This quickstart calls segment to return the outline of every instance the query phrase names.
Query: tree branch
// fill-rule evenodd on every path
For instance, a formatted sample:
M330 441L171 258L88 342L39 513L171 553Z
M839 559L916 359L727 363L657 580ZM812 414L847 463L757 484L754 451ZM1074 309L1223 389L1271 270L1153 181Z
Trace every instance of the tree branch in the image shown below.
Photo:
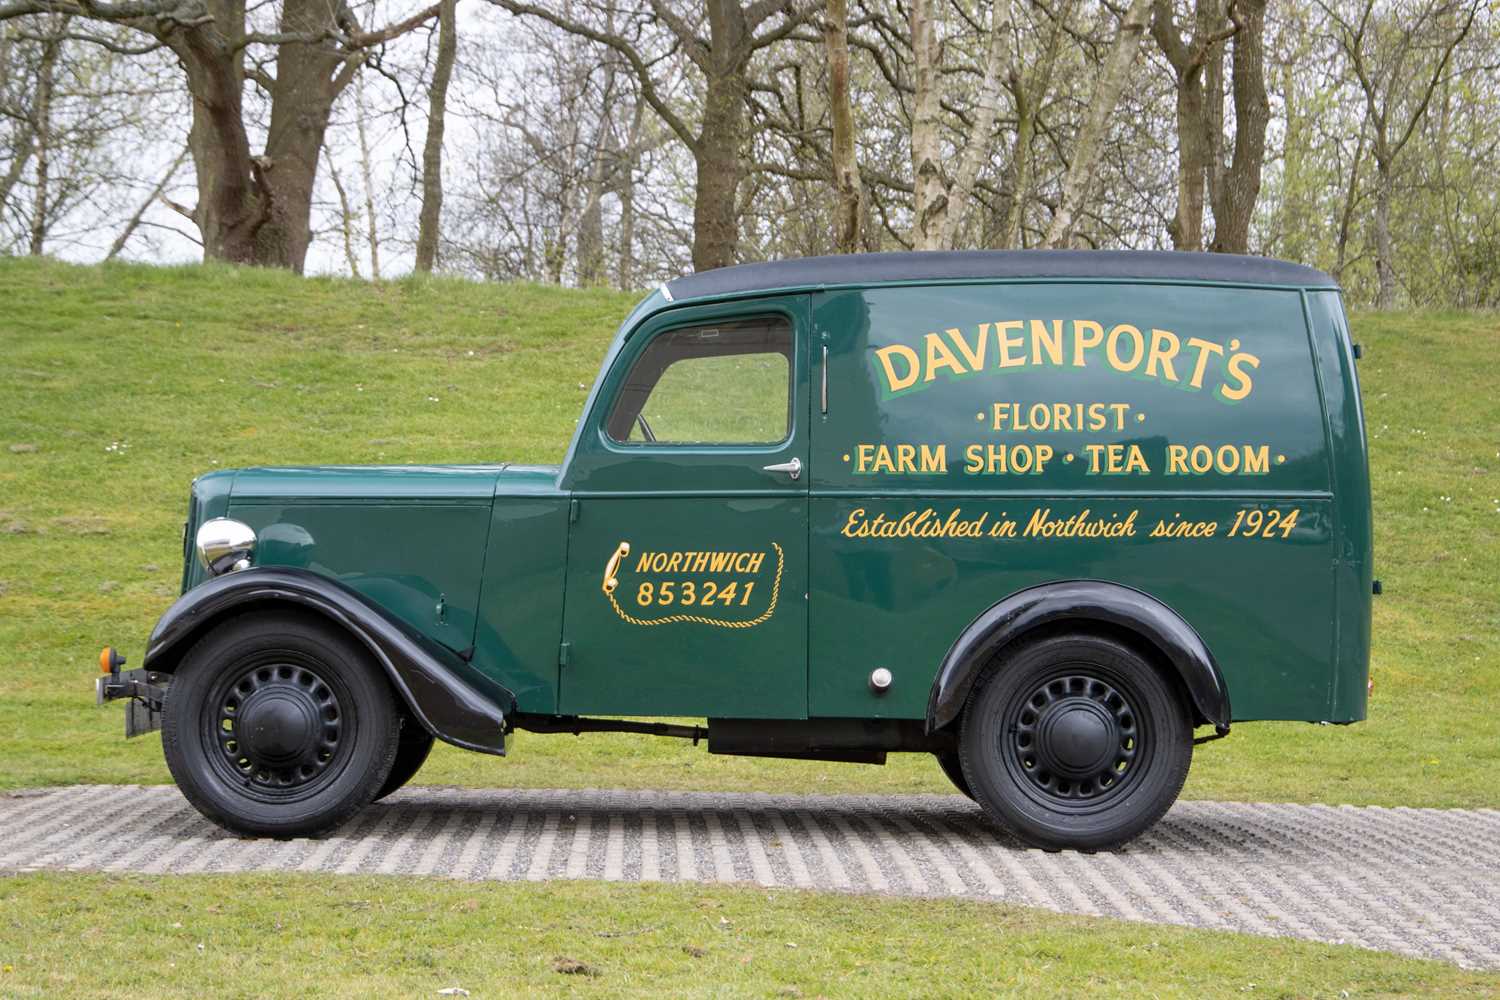
M632 44L622 36L613 32L598 30L522 0L486 0L516 15L527 15L540 18L567 32L607 46L620 53L630 66L639 83L641 95L656 113L689 149L696 152L701 142L680 117L666 104L650 74L649 66Z

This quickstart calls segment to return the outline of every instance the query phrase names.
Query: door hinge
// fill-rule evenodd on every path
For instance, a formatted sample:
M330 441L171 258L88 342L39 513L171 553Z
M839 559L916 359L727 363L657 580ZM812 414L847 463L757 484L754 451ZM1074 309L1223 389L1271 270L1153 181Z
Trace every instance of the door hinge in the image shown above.
M569 506L569 524L575 523L579 520L580 508L580 502L576 499L571 499Z
M561 642L559 647L558 656L558 664L560 668L566 667L569 665L571 646L570 642Z

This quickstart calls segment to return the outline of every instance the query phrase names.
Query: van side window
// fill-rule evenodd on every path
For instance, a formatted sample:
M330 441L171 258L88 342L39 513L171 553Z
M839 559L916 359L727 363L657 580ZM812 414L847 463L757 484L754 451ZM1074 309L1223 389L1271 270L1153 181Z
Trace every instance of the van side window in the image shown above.
M789 321L783 316L768 316L674 329L658 334L637 359L618 392L606 426L609 437L618 443L688 445L715 444L738 445L776 444L786 439L791 431L791 391L793 335Z

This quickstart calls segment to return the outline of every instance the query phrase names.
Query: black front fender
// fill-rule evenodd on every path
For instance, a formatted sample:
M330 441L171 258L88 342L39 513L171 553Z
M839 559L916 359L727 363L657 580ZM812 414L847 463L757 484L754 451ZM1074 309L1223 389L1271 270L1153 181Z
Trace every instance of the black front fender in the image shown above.
M505 753L506 714L513 711L515 700L511 692L485 677L455 652L425 636L340 581L303 569L287 567L258 567L217 577L187 592L161 617L149 640L143 667L159 673L173 673L180 659L199 637L225 618L262 609L294 607L320 615L361 642L384 671L417 722L436 737L460 747L500 755Z
M1225 728L1231 719L1228 693L1216 661L1198 633L1171 608L1143 592L1122 585L1096 580L1076 580L1042 585L1017 592L984 611L964 631L946 653L930 693L926 719L928 733L943 728L958 718L979 675L1005 646L1039 627L1074 622L1085 627L1090 623L1101 623L1112 629L1128 632L1155 649L1186 687L1198 715L1206 722Z

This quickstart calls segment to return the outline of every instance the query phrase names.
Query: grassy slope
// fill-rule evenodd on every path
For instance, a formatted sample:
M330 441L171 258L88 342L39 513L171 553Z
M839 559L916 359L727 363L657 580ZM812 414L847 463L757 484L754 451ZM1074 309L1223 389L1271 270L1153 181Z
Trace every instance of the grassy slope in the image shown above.
M123 742L118 707L102 714L91 707L92 661L103 641L119 644L137 662L146 634L177 588L179 530L189 478L206 468L268 463L558 461L610 334L632 300L619 294L433 281L371 285L223 268L88 267L0 260L0 613L0 656L8 683L0 698L0 787L90 781L165 781L157 738ZM1454 806L1500 806L1500 578L1500 379L1495 375L1500 323L1494 316L1426 315L1356 316L1374 458L1378 572L1387 588L1377 607L1371 722L1339 730L1295 724L1252 724L1199 753L1186 794L1199 797ZM522 786L631 786L890 792L951 790L929 758L897 755L887 768L717 758L682 744L644 738L522 736L505 762L439 747L420 781Z
M1494 996L1500 977L1341 946L1128 924L969 902L859 898L745 888L579 884L478 884L412 879L290 876L179 876L174 879L51 874L0 879L0 994L7 996L430 996L456 985L478 997L498 995L699 996L1260 996L1265 997Z

